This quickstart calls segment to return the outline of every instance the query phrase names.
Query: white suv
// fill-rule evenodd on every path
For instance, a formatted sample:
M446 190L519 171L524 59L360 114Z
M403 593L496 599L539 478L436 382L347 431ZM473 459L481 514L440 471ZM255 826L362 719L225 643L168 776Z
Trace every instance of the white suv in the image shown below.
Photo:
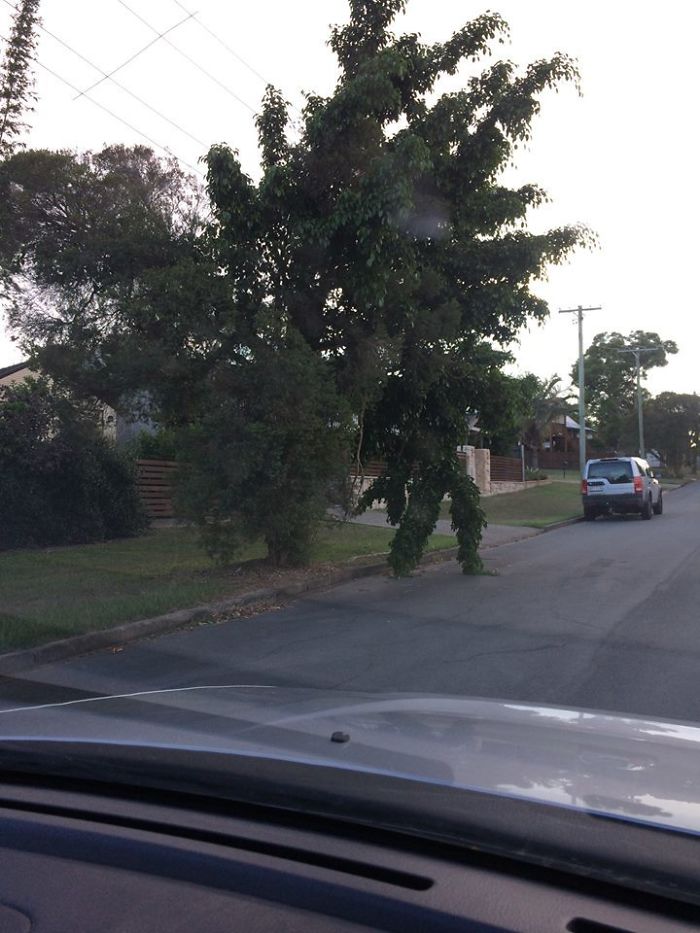
M582 498L584 518L592 522L600 514L621 513L639 513L643 519L651 519L653 514L661 515L663 510L662 490L649 465L645 460L635 457L616 457L590 460L586 463L582 485Z

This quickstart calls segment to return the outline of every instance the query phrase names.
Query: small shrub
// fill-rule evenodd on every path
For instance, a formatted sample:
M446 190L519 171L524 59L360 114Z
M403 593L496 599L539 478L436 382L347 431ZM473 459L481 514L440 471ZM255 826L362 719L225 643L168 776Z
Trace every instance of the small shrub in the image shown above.
M153 433L146 431L141 432L125 446L125 452L135 459L147 459L176 460L178 447L175 431L163 428Z
M526 468L525 477L526 481L532 481L545 480L549 478L547 473L539 469Z

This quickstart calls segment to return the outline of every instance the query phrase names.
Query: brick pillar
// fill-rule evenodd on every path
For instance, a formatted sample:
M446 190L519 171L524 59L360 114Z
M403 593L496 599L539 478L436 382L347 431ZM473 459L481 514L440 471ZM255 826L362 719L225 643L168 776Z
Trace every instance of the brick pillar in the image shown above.
M482 494L490 494L491 488L490 449L476 449L474 452L474 462L475 466L474 477L475 482Z

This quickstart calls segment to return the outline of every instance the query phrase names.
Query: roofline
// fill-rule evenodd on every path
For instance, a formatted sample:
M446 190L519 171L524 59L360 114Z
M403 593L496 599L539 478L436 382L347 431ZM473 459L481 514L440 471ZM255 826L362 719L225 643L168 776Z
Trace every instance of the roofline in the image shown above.
M0 378L13 374L21 370L29 367L29 361L23 361L23 362L14 364L0 369Z

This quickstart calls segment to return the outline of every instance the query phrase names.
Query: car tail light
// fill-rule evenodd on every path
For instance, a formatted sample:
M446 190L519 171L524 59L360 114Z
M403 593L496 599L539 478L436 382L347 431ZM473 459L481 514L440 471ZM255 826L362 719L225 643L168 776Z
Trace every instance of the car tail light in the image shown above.
M588 487L587 480L583 479L581 483L581 492L583 495L587 495L588 491Z
M633 481L634 487L634 493L643 493L643 480L641 476L635 476Z

